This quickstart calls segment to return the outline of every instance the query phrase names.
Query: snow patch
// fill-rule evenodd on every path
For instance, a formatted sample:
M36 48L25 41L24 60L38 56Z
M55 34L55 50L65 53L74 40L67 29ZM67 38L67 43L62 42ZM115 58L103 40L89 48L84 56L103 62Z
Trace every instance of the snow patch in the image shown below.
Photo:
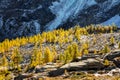
M52 13L56 15L56 18L52 21L46 25L47 30L51 30L55 29L61 24L65 22L68 18L72 16L73 17L75 17L79 12L88 7L92 5L97 4L94 0L61 0L58 2L53 2L53 5L49 7Z
M120 16L118 15L116 15L107 21L102 23L102 25L110 25L114 24L118 26L119 28L120 26Z

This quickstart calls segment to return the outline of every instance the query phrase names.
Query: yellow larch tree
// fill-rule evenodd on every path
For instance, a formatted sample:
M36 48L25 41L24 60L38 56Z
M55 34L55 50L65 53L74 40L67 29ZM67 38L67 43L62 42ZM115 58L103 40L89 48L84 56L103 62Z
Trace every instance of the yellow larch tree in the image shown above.
M112 46L115 42L115 38L113 36L110 38L110 42Z
M19 71L21 66L20 65L20 63L21 63L23 59L21 54L20 53L19 49L17 48L15 48L12 53L11 60L14 66L15 69L16 67Z
M44 62L46 63L54 61L53 60L53 55L48 47L46 47L44 54Z
M35 67L35 66L43 64L43 56L41 50L34 48L31 58L30 67Z
M103 53L107 53L110 52L110 49L108 45L105 45L103 51Z

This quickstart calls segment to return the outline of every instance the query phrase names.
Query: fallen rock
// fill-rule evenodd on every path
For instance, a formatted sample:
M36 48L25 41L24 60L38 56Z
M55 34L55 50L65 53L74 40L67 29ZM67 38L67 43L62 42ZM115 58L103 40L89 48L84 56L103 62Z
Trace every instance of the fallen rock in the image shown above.
M117 75L119 75L120 77L120 68L115 68L117 69L112 69L108 74L112 76Z
M25 73L23 74L21 74L15 77L14 80L24 80L22 79L33 77L33 74L29 74Z
M120 57L120 50L115 50L111 52L106 55L105 55L103 59L105 60L106 59L111 61L115 58Z
M77 62L74 62L66 64L60 68L64 68L70 70L87 70L96 69L100 69L104 68L104 64L98 60L96 59L93 58L89 59Z
M51 65L47 64L47 65L40 67L42 66L36 66L35 71L35 73L46 72L44 71L56 70L57 66L53 64L54 65Z
M47 76L53 77L58 76L64 74L65 70L66 69L60 68L59 69L51 71L47 74L50 74Z
M46 70L40 66L36 66L35 70L35 74L36 73L44 72Z
M90 59L80 61L78 62L72 62L64 65L60 68L56 70L49 72L49 76L58 76L63 74L65 70L70 71L79 71L86 70L84 71L93 70L99 70L105 67L103 63L101 61L94 58L88 58Z
M94 75L98 77L103 76L113 76L117 75L120 76L120 68L115 68L117 69L113 69L108 72L104 71L102 72L98 72L94 74Z
M106 60L106 59L110 61L114 61L112 62L117 66L115 67L119 67L120 69L120 50L118 49L119 50L115 50L111 52L106 55L105 55L103 59Z
M115 58L113 61L113 62L116 66L116 67L120 68L120 56L119 58Z

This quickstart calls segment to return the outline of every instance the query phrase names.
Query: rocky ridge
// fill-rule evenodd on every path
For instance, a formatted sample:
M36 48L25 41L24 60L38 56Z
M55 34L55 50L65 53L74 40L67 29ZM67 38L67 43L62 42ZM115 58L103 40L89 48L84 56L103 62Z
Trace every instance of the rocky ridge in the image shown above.
M24 36L29 36L34 35L41 32L51 30L62 27L62 28L67 29L70 27L72 27L77 24L84 26L92 24L99 24L108 25L112 23L115 23L119 28L120 24L120 1L118 0L1 0L0 3L0 41L4 40L6 38L12 39L13 38Z

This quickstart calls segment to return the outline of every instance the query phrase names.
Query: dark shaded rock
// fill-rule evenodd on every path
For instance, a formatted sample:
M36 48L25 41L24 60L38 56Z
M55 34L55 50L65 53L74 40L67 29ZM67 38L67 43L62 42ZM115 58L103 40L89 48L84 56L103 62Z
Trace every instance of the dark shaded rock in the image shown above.
M35 71L35 73L45 72L46 70L46 72L49 71L56 70L57 66L53 65L48 65L48 64L44 66L36 66Z
M0 3L1 4L0 7L0 36L1 37L0 41L4 40L6 38L12 39L13 38L24 36L29 36L34 35L41 32L41 31L44 27L43 26L49 22L54 19L55 15L50 11L49 7L52 3L52 2L56 0L1 0Z
M18 76L13 79L15 80L24 80L25 78L29 78L33 76L33 74L22 74L18 75Z
M63 74L64 74L65 70L66 69L61 68L60 69L54 70L49 72L49 76L52 77L59 76Z
M95 0L96 2L101 3L105 2L107 0Z
M120 50L117 50L113 51L104 56L104 60L106 60L106 59L110 61L114 61L113 62L116 66L120 68Z
M114 58L113 63L117 66L115 67L119 67L120 69L120 58L115 60Z
M113 51L104 56L104 60L107 59L111 61L115 58L118 57L120 57L120 50L117 50Z

